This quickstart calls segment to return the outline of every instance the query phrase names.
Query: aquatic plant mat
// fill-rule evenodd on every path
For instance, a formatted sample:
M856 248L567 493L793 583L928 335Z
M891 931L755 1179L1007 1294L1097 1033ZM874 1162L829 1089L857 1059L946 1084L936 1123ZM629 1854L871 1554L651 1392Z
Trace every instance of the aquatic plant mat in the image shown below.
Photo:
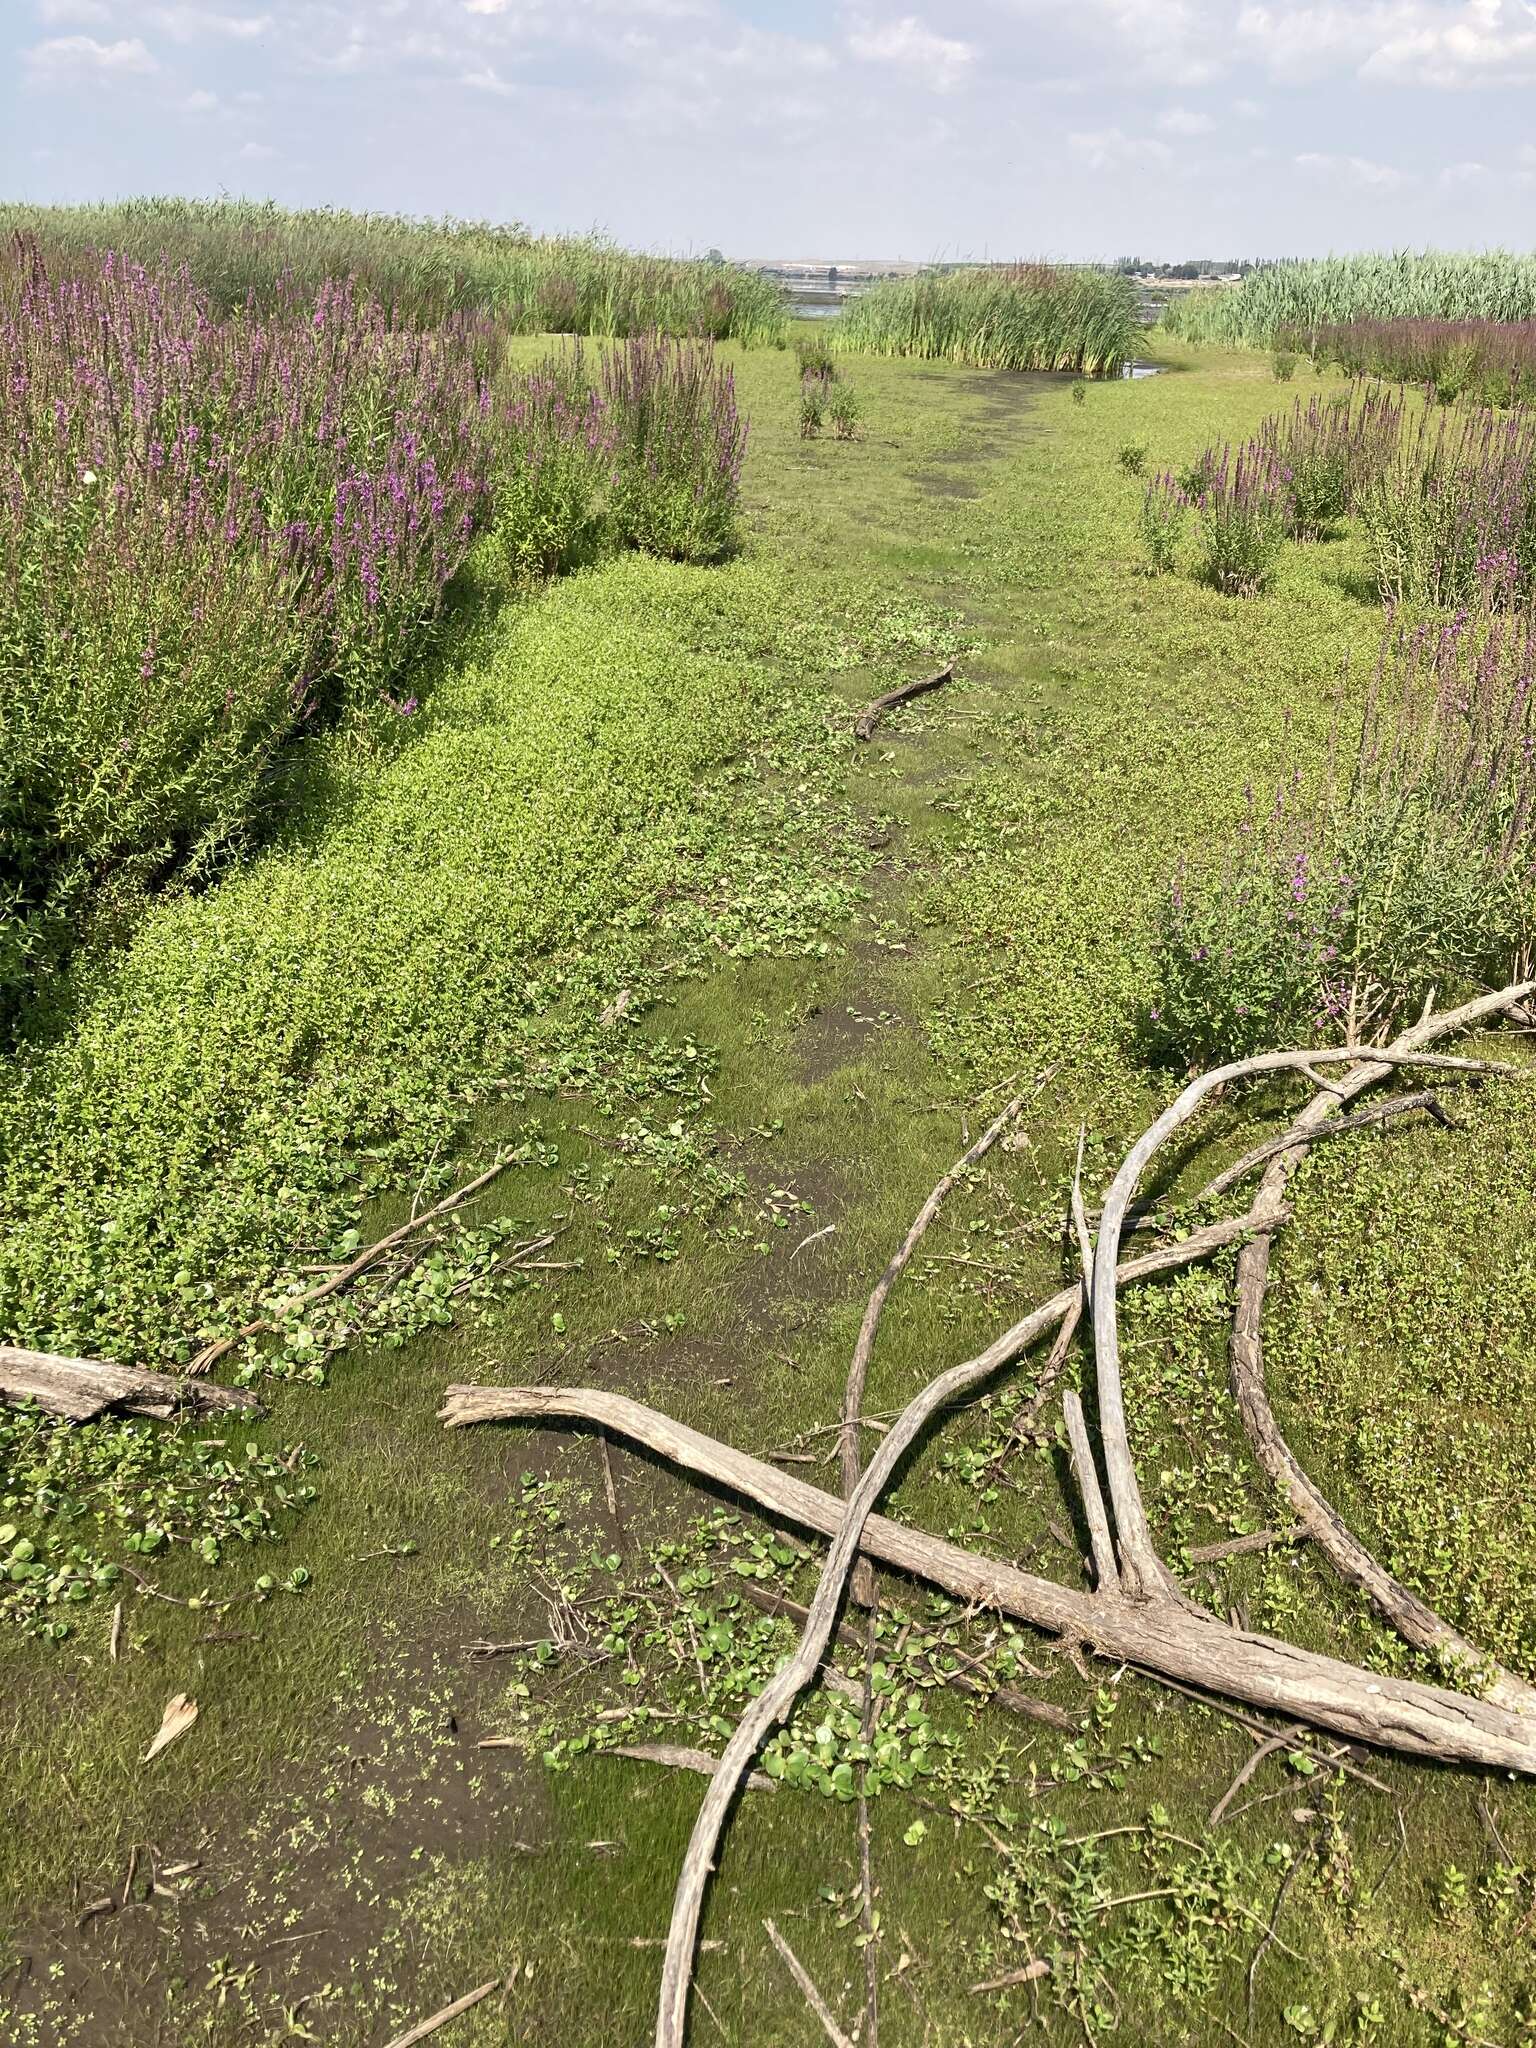
M760 1747L813 1680L833 1634L859 1550L914 1572L965 1603L1058 1632L1086 1648L1357 1740L1417 1755L1536 1774L1536 1691L1495 1667L1474 1697L1382 1677L1237 1629L1185 1600L1153 1545L1125 1432L1117 1353L1118 1244L1126 1212L1152 1155L1216 1090L1275 1073L1308 1073L1343 1059L1351 1069L1335 1087L1323 1084L1266 1181L1267 1201L1243 1221L1266 1246L1281 1221L1273 1188L1300 1159L1334 1105L1403 1065L1437 1062L1418 1048L1519 1006L1536 988L1527 981L1422 1023L1376 1059L1327 1050L1262 1055L1212 1071L1191 1083L1131 1152L1106 1201L1096 1245L1087 1232L1077 1176L1072 1198L1083 1263L1082 1290L1092 1298L1099 1415L1119 1549L1112 1546L1097 1472L1074 1393L1067 1394L1074 1472L1092 1539L1098 1588L1091 1596L1076 1595L912 1531L869 1528L873 1506L911 1443L937 1414L994 1376L1070 1313L1071 1296L1030 1315L977 1356L931 1381L901 1412L843 1508L831 1497L622 1398L587 1389L450 1387L441 1417L451 1428L489 1420L567 1418L599 1424L833 1541L796 1651L752 1701L714 1772L680 1873L662 1981L656 2048L682 2048L700 1915L726 1816ZM1476 1674L1491 1661L1402 1589L1358 1546L1287 1454L1286 1475L1305 1526L1331 1555L1346 1545L1349 1570L1415 1645L1447 1652ZM953 1180L982 1154L1021 1105L1016 1101L937 1189L872 1297L849 1376L855 1425L873 1336L889 1289ZM1246 1419L1254 1410L1250 1349L1261 1300L1240 1289L1234 1368ZM1456 1072L1500 1072L1480 1062L1456 1062Z

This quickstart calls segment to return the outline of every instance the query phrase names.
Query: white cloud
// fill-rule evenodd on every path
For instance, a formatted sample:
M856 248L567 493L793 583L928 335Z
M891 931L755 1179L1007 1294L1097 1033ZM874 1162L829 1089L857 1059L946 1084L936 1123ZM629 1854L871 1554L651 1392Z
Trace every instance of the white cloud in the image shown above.
M465 87L501 96L512 96L518 88L499 76L494 67L487 64L462 74L459 81Z
M1231 111L1243 119L1250 120L1259 118L1265 113L1261 103L1251 98L1242 97L1231 101Z
M1069 150L1076 160L1090 170L1119 170L1135 165L1161 165L1170 161L1172 153L1167 144L1154 139L1130 137L1117 127L1103 130L1073 132L1067 137Z
M1357 156L1308 152L1297 155L1294 160L1299 168L1330 183L1347 185L1359 190L1381 193L1397 192L1414 181L1413 175L1397 168Z
M1519 85L1536 81L1536 9L1529 0L1347 0L1311 0L1311 5L1244 4L1237 21L1237 40L1280 78L1294 81L1321 75L1346 64L1362 77L1380 82L1434 88Z
M1195 137L1210 133L1216 124L1209 115L1176 106L1166 110L1157 117L1156 126L1162 133L1184 137Z
M122 39L107 44L84 34L47 40L26 52L26 61L34 77L46 82L93 74L146 74L159 69L155 60L140 38Z
M231 40L248 41L261 37L272 27L271 14L249 15L228 13L200 5L176 4L152 6L148 11L149 21L179 41L190 41L205 36L220 36Z
M255 141L246 141L238 152L239 159L253 162L268 161L276 157L278 153L274 147Z
M77 23L82 24L100 24L110 19L110 10L103 0L38 0L38 13L45 24Z
M850 53L863 61L888 64L905 71L939 91L953 90L968 72L976 54L971 44L935 33L910 14L886 25L860 20L847 37Z
M1489 175L1488 167L1478 161L1463 161L1448 166L1440 171L1437 182L1442 188L1453 189L1483 182Z
M217 94L205 88L198 88L187 94L180 104L183 111L194 113L212 112L219 107L220 102Z

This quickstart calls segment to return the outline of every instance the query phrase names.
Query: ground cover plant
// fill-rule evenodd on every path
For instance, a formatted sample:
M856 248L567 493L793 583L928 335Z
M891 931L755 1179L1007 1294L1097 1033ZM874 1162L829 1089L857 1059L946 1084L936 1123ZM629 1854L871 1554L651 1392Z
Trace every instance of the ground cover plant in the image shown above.
M1322 327L1354 322L1444 321L1523 322L1536 318L1536 258L1502 251L1462 253L1429 250L1308 259L1262 265L1247 274L1236 287L1193 291L1171 299L1162 316L1166 332L1188 342L1263 346Z
M1264 359L1207 358L1075 408L1066 389L873 360L859 374L868 437L840 449L798 438L778 361L735 363L753 420L746 555L708 572L629 555L526 587L395 729L398 745L362 759L327 736L273 862L167 907L127 961L94 963L89 1019L26 1126L116 1184L135 1246L104 1241L87 1197L26 1234L106 1261L76 1312L106 1324L147 1227L134 1207L136 1123L196 1251L234 1171L200 1185L218 1045L234 1047L232 1092L261 1106L223 1156L259 1177L281 1155L259 1232L303 1263L345 1258L363 1221L321 1185L343 1168L359 1105L410 1106L411 1135L367 1164L399 1191L366 1236L496 1148L525 1154L477 1218L510 1226L501 1247L432 1246L367 1308L377 1334L418 1333L333 1355L351 1319L268 1343L270 1419L219 1431L273 1523L206 1565L180 1516L197 1474L165 1447L166 1539L128 1576L55 1609L63 1642L8 1641L4 2024L24 2044L165 2034L220 2043L303 2030L343 2048L400 2033L492 1979L502 1988L452 2023L468 2047L642 2037L677 1863L702 1780L611 1752L610 1730L717 1751L794 1636L751 1597L809 1597L802 1532L729 1512L690 1522L687 1495L640 1457L522 1430L456 1435L433 1420L444 1386L553 1377L647 1394L701 1427L835 1486L823 1468L863 1298L936 1178L1004 1096L1036 1089L1017 1139L955 1189L889 1310L865 1410L876 1419L1076 1267L1063 1227L1080 1124L1086 1197L1175 1086L1139 1035L1156 954L1159 877L1224 845L1255 788L1326 765L1341 658L1363 677L1380 632L1339 566L1365 563L1359 535L1281 555L1269 592L1241 606L1204 583L1137 576L1117 448L1137 439L1155 472L1211 441L1242 445L1275 407ZM881 1573L873 1723L859 1616L773 1756L778 1790L743 1795L709 1904L697 2036L796 2048L814 2024L762 1923L770 1917L847 2034L875 1979L886 2046L1519 2039L1536 1821L1526 1788L1256 1728ZM1289 1431L1393 1568L1527 1671L1531 1090L1447 1091L1464 1129L1360 1135L1318 1152L1276 1253L1272 1380ZM1126 1306L1127 1408L1158 1542L1193 1599L1313 1648L1417 1673L1424 1669L1291 1529L1232 1412L1224 1371L1233 1274L1221 1263L1147 1289ZM1034 1356L917 1450L893 1497L897 1517L1071 1582L1086 1542ZM139 1091L107 1139L109 1087L140 1028L208 1046L208 1088L184 1114ZM512 1090L450 1166L442 1115L480 1016ZM964 649L954 683L892 714L861 748L853 712ZM136 1311L145 1330L187 1325L168 1232ZM518 1286L453 1293L474 1262L559 1230ZM1171 1161L1169 1197L1247 1141L1218 1105L1198 1157ZM173 1690L200 1701L197 1727L151 1765L137 1762ZM681 975L644 979L657 932L691 932ZM946 1682L1013 1689L1074 1724L1071 1731ZM88 1511L91 1476L62 1462L45 1477ZM271 1077L251 1085L262 1018L274 1011Z
M1467 396L1489 405L1528 404L1536 399L1536 320L1513 321L1428 319L1400 320L1361 320L1318 326L1301 339L1317 362L1336 364L1352 375L1372 375L1432 388L1442 404Z
M1133 354L1140 327L1134 288L1124 277L1092 269L1066 270L1040 263L1017 264L935 271L878 283L854 299L833 325L828 341L835 351L875 355L935 357L990 369L1076 371L1095 376L1116 376Z
M783 342L784 312L778 288L755 273L715 262L630 253L596 238L539 236L520 224L420 220L334 209L288 211L266 202L148 198L74 207L0 206L0 233L34 234L58 266L87 270L109 249L152 268L166 261L185 265L216 308L227 313L252 302L262 309L346 277L409 325L433 325L453 315L490 315L514 331L619 336L650 330L759 344Z

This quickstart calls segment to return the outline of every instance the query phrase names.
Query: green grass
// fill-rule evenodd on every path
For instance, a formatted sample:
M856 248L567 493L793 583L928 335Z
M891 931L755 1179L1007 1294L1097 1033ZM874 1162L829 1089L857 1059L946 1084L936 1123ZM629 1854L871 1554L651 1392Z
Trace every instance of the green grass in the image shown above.
M1526 321L1536 317L1536 257L1504 251L1458 252L1403 250L1276 263L1250 272L1236 288L1191 291L1171 298L1163 316L1164 330L1183 341L1266 347L1284 334L1304 335L1309 328L1357 319L1425 319Z
M350 278L406 320L431 325L452 314L491 314L514 332L624 335L648 330L736 339L750 346L783 342L784 306L776 285L752 272L705 260L627 252L597 237L541 236L519 223L436 221L334 209L285 210L270 203L157 196L86 205L43 207L13 203L0 206L0 233L36 233L54 264L111 249L144 264L185 263L219 309L239 308L249 297L269 305L292 288L309 293L326 278Z
M47 1056L72 1092L14 1107L61 1189L100 1173L140 1236L72 1312L179 1338L187 1324L168 1240L190 1232L212 1269L237 1239L251 1269L352 1214L334 1125L311 1107L310 1074L394 1120L369 1229L400 1214L436 1144L435 1184L517 1139L528 1153L481 1213L561 1228L559 1272L437 1328L407 1318L335 1361L327 1389L264 1380L258 1456L304 1441L315 1502L279 1515L281 1541L212 1568L182 1551L145 1569L165 1592L231 1591L302 1565L309 1588L220 1616L131 1598L123 1660L107 1661L108 1604L88 1599L64 1644L12 1641L0 1800L6 1912L33 1976L0 1978L0 2024L18 2042L317 2038L361 2048L514 1967L516 1988L457 2023L456 2042L643 2040L674 1873L699 1785L582 1753L556 1774L480 1737L559 1742L640 1699L697 1721L695 1648L638 1547L683 1538L703 1502L650 1460L615 1452L623 1537L607 1518L597 1446L577 1433L440 1432L433 1413L448 1380L557 1378L619 1387L762 1452L831 1420L865 1295L919 1203L1004 1090L1050 1069L1019 1148L954 1198L889 1310L867 1401L877 1415L998 1328L1065 1271L1061 1216L1079 1119L1089 1122L1091 1193L1174 1079L1141 1063L1136 1032L1162 876L1228 827L1289 751L1324 744L1340 662L1365 672L1381 619L1356 593L1354 541L1288 550L1271 593L1250 602L1139 572L1129 438L1163 469L1274 409L1264 361L1207 355L1161 379L1070 393L926 362L862 365L863 439L801 443L792 359L743 362L754 553L714 574L618 562L488 620L431 694L432 720L393 757L323 756L301 830L201 902L170 905L62 1018ZM1118 1700L1085 1746L929 1695L947 1773L873 1802L886 2048L1014 2039L1036 2008L966 1988L1025 1959L1005 1927L1066 1915L1145 2042L1391 2042L1518 2038L1536 1815L1530 1788L1371 1759L1388 1793L1270 1759L1244 1793L1267 1800L1215 1829L1206 1818L1252 1746L1221 1716L1106 1668L1089 1684L1041 1643L1019 1684L1073 1707ZM1528 1656L1529 1176L1536 1115L1527 1090L1457 1098L1465 1130L1342 1144L1309 1169L1274 1284L1270 1367L1286 1427L1366 1536L1470 1628ZM744 1800L710 1901L694 2037L803 2048L812 2027L760 1928L772 1914L849 2027L864 1974L846 1913L858 1863L851 1808L815 1792ZM1233 1424L1221 1359L1230 1275L1218 1269L1149 1292L1126 1311L1127 1399L1154 1520L1170 1553L1275 1516ZM1051 1437L985 1478L1028 1365L985 1407L946 1421L903 1472L896 1511L1076 1582L1081 1540ZM1200 1595L1304 1642L1398 1665L1404 1655L1308 1554L1284 1549L1226 1566ZM555 1585L623 1606L646 1594L632 1665L465 1664L464 1641L547 1636ZM755 1666L721 1553L664 1557L698 1635L725 1626L716 1708ZM202 1861L183 1904L162 1900L73 1929L69 1905L121 1885L131 1844ZM35 1270L72 1274L102 1216L84 1193L15 1224ZM960 645L960 680L851 747L845 710ZM174 1690L199 1697L200 1723L148 1771L136 1759ZM1066 1852L1045 1837L1144 1824L1155 1809L1213 1860L1140 1835ZM1217 1109L1181 1174L1242 1148L1257 1108ZM1062 1963L1024 2040L1078 2042ZM626 985L640 998L608 1071L592 1013ZM1298 1866L1248 2011L1246 1975L1292 1858ZM149 1076L155 1033L191 1086L180 1112ZM1101 1916L1094 1899L1185 1882L1197 1891ZM511 1094L444 1106L521 1057ZM53 1100L96 1102L95 1124L49 1123ZM132 1198L135 1118L147 1132L144 1194ZM946 1622L892 1582L924 1637ZM258 1059L267 1012L287 1062Z
M1024 371L1077 371L1096 376L1116 376L1133 354L1140 329L1134 288L1122 276L1093 270L1063 271L1039 263L933 272L880 282L855 298L829 328L828 339L833 350L874 355L930 357L992 369Z

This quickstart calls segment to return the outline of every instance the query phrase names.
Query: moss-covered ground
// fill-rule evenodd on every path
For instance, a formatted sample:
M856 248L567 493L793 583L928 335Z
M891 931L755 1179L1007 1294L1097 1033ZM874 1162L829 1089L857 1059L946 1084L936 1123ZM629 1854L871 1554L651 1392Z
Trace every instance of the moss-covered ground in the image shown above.
M746 555L708 573L629 559L515 599L471 586L413 721L309 743L276 836L209 891L159 905L124 952L80 964L0 1084L0 1321L28 1342L167 1365L508 1152L508 1170L412 1264L220 1367L256 1387L267 1413L235 1429L1 1421L5 1718L0 1794L0 2039L20 2044L377 2043L492 1978L500 1988L440 2036L454 2048L647 2040L673 1881L701 1781L599 1753L615 1739L718 1742L789 1637L737 1588L811 1582L800 1547L640 1456L578 1432L442 1431L435 1414L449 1382L557 1380L617 1388L834 1486L828 1434L866 1294L930 1186L1010 1092L1030 1094L1018 1134L950 1201L888 1311L866 1406L878 1418L1070 1273L1062 1213L1080 1124L1094 1192L1173 1082L1140 1049L1154 916L1169 870L1239 818L1245 794L1327 739L1333 690L1368 671L1381 626L1356 540L1289 550L1273 591L1247 602L1139 570L1127 442L1176 465L1285 402L1258 356L1171 356L1161 377L1089 388L920 363L843 363L863 407L861 439L800 441L794 357L766 351L737 359L752 430ZM732 1821L706 1918L692 2038L791 2048L822 2038L762 1928L772 1917L853 2036L864 1999L854 1788L869 1787L884 2048L1010 2041L1516 2043L1533 2030L1536 1798L1524 1784L1288 1743L1210 1820L1255 1740L1222 1712L885 1581L872 1755L842 1692L808 1700ZM1532 1671L1533 1098L1515 1087L1458 1098L1460 1127L1340 1142L1305 1171L1268 1308L1272 1385L1295 1446L1368 1541L1470 1633ZM1234 1428L1222 1365L1231 1273L1218 1265L1137 1295L1125 1311L1127 1400L1154 1521L1169 1554L1283 1521ZM1052 1414L1021 1444L1006 1429L1039 1358L929 1435L893 1494L896 1513L1083 1584L1082 1541ZM1409 1658L1303 1548L1287 1542L1189 1577L1191 1591L1261 1627L1399 1669ZM1083 1720L1072 1736L932 1683L954 1656ZM958 678L855 744L851 709L953 654ZM1218 1108L1177 1164L1189 1179L1284 1107ZM142 1754L173 1693L198 1700L197 1724L148 1766ZM1005 1991L972 1990L1036 1959L1050 1969ZM548 1237L530 1271L505 1254Z

